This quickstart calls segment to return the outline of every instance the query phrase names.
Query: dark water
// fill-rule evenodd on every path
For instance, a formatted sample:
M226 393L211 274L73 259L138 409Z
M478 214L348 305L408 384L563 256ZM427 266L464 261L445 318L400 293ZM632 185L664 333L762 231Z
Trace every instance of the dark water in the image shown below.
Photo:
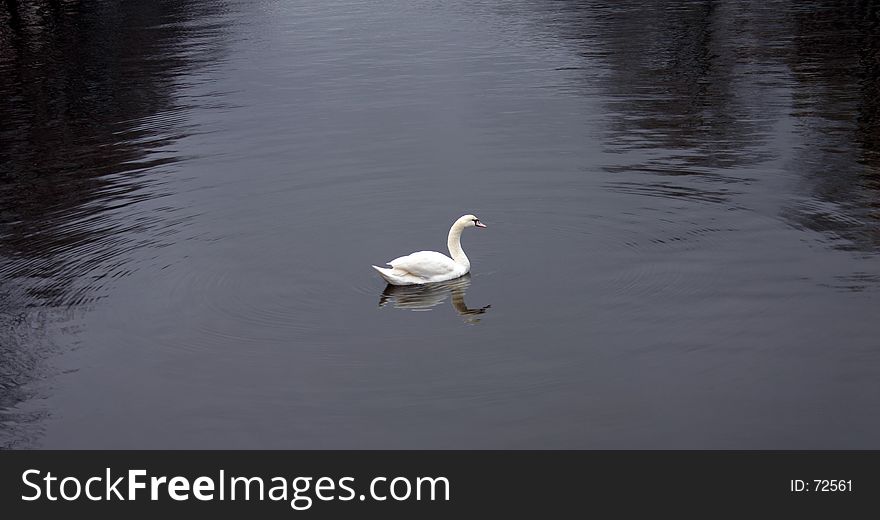
M0 445L8 447L196 448L880 448L880 23L874 3L497 1L101 2L5 0L0 14ZM472 211L490 227L465 232L463 243L473 265L470 277L434 288L387 288L369 266L418 249L443 250L451 221Z

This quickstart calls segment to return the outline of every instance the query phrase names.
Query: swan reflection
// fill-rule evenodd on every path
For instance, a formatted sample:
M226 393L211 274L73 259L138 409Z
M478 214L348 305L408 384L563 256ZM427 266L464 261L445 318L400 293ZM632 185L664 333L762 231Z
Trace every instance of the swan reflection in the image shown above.
M466 291L470 284L470 274L450 281L420 285L398 286L388 284L379 298L379 306L384 308L390 301L395 308L416 311L425 311L444 302L451 294L451 304L455 311L468 323L475 323L480 321L479 315L484 314L492 305L476 308L468 308L464 300Z

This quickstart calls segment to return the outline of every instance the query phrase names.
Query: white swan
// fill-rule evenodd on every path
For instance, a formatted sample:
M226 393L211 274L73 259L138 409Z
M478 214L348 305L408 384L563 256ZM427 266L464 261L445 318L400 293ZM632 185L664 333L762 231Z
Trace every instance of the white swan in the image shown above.
M393 285L412 285L446 281L460 277L468 273L470 269L470 262L461 247L460 239L462 231L468 227L486 227L476 216L468 214L463 216L456 220L449 231L447 243L451 258L441 253L432 251L421 251L389 261L390 268L383 268L373 265L372 267L389 283Z

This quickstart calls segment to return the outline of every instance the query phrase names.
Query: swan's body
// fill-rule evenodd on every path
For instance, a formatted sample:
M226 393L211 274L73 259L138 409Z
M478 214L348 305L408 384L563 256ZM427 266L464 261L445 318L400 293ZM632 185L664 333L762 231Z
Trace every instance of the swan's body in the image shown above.
M382 268L374 265L373 268L389 283L393 285L413 285L447 281L463 276L470 271L470 262L461 247L460 239L462 231L468 227L487 227L473 215L465 215L456 220L449 231L447 243L451 258L441 253L433 251L420 251L391 260L388 264L392 268Z

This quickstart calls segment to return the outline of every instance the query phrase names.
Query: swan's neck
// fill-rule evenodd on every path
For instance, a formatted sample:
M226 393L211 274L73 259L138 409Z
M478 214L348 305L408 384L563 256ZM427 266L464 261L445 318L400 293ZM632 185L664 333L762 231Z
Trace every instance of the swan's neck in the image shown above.
M468 258L462 249L460 241L461 235L464 228L463 226L453 225L449 232L447 244L451 258L457 263L463 265L468 269L470 268L470 263Z

